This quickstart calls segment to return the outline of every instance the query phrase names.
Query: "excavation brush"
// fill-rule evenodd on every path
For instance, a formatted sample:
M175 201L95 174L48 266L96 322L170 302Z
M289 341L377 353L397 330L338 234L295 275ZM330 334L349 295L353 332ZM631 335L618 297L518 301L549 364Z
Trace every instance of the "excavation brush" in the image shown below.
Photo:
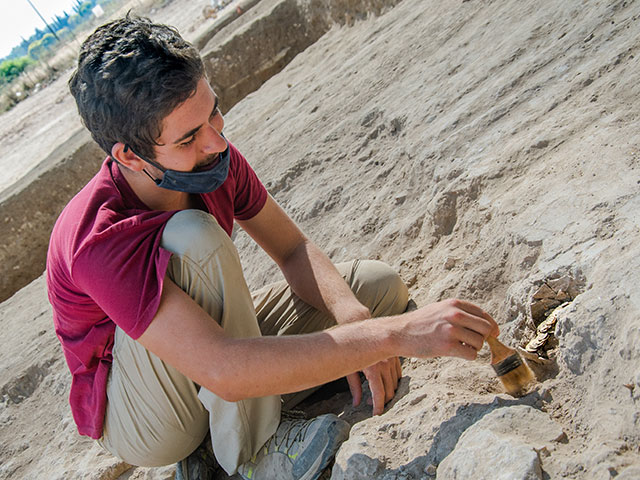
M491 351L491 364L507 392L513 396L520 396L525 392L526 388L535 378L533 373L517 351L504 345L494 337L488 337L487 342Z

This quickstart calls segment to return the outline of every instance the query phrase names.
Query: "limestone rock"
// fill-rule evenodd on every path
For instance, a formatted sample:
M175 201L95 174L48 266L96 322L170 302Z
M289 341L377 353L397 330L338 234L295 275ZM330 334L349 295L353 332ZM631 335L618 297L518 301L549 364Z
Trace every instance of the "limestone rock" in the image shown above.
M466 478L501 480L537 480L543 478L541 463L538 452L564 437L561 427L550 419L546 414L529 406L514 406L500 408L488 414L468 429L460 438L453 452L444 459L437 470L437 479L468 479Z
M532 447L507 436L497 434L489 430L474 429L462 437L458 447L444 460L438 469L436 478L441 480L445 479L460 480L468 478L502 480L542 480L542 472L538 455Z

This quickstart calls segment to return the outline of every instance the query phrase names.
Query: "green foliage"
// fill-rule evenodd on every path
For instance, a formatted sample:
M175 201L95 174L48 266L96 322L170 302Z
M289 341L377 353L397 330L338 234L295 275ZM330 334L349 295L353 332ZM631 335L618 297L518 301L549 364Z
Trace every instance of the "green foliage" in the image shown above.
M48 33L43 36L41 40L40 39L42 46L46 49L47 49L53 45L55 43L56 39L53 34L49 33Z
M38 40L33 41L29 46L28 50L28 54L31 58L36 59L41 59L43 54L54 44L57 40L54 35L50 33L46 33Z
M63 40L68 39L71 37L71 32L69 28L68 27L64 27L56 31L56 35L57 34L59 39Z
M42 39L41 39L33 41L29 46L28 51L29 58L30 57L34 59L39 59L41 56L46 50L42 43Z
M29 42L23 38L20 44L15 46L12 50L7 59L14 59L19 57L28 55L28 50Z
M32 59L27 56L22 57L3 61L0 65L0 83L6 84L9 83L16 78L31 64L36 63Z

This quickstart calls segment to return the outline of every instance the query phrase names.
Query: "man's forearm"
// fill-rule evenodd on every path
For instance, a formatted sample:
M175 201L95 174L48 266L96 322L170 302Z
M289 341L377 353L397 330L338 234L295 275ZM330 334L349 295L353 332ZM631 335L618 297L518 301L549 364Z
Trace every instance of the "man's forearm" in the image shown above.
M393 356L418 357L424 358L445 355L474 360L487 335L498 335L498 328L494 320L477 306L460 300L446 300L394 317L381 317L337 326L329 330L303 335L261 337L245 339L218 338L213 347L205 338L203 342L213 348L200 350L210 352L212 356L203 363L215 365L214 369L207 369L204 385L223 398L233 401L245 398L298 391L334 380Z
M310 240L305 239L292 253L281 266L286 279L295 294L307 303L333 317L339 324L366 319L371 317L369 310L359 302L345 281L327 256Z
M226 338L223 342L213 370L221 376L211 379L210 389L228 401L236 401L247 398L295 392L326 383L362 369L390 356L395 351L391 323L382 318L372 321L356 322L313 334L289 336L269 336L247 339Z

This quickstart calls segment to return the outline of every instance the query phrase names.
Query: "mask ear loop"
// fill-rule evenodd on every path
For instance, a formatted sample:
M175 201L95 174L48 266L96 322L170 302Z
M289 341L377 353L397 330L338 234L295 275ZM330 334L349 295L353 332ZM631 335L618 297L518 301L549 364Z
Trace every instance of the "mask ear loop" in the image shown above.
M139 155L130 148L128 144L125 144L123 152L126 153L130 150L137 156L144 161L162 170L161 166L158 165L153 162L151 162L143 157ZM150 174L146 169L141 170L157 185L160 185L162 181L161 179L155 178L152 176Z

